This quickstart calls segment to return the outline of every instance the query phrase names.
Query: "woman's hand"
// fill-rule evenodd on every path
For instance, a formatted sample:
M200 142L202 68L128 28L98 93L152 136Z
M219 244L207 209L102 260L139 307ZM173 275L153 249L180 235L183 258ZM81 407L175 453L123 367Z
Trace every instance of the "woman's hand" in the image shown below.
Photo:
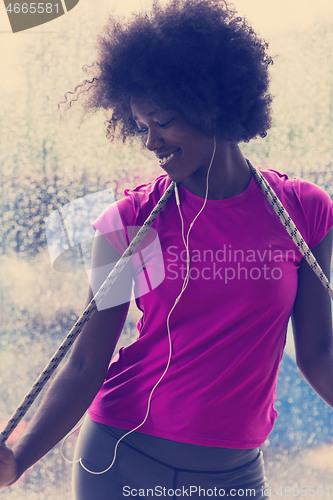
M0 487L8 486L16 480L18 475L17 472L17 466L15 461L14 454L12 450L3 445L0 445Z

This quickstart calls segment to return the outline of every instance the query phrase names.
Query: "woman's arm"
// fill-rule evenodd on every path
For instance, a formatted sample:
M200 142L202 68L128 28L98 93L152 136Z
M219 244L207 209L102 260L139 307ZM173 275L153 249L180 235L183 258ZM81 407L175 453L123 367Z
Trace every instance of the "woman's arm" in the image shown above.
M14 446L12 451L5 447L0 447L0 486L4 486L15 481L23 472L37 461L58 443L73 427L83 415L96 395L104 380L110 360L126 319L129 303L125 303L102 311L95 311L76 341L71 354L64 367L52 381L44 397L40 406L25 432ZM110 244L105 241L103 237L95 238L93 257L93 268L98 267L99 263L114 262L119 255L114 253L110 254L111 248ZM90 290L87 303L91 301L92 295Z
M307 263L303 260L300 267L298 289L292 317L297 366L305 379L326 403L333 407L333 341L332 326L331 299L318 278ZM330 275L332 248L333 228L313 250L313 252L328 279Z

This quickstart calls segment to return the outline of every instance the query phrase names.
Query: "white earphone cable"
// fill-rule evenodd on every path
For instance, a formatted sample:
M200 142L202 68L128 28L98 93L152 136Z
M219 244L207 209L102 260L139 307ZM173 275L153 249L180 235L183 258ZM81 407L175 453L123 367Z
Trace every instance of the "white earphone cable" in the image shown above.
M79 463L86 472L95 475L103 474L109 471L115 463L117 453L117 449L120 443L123 439L143 426L148 417L150 409L152 396L155 390L165 376L170 366L172 355L172 344L170 328L170 317L186 288L189 282L190 271L189 235L195 222L204 209L207 202L209 186L209 177L215 156L216 150L216 137L214 133L214 142L213 151L206 177L206 187L204 203L199 211L191 223L185 240L184 229L184 220L181 212L179 194L176 184L175 191L176 201L181 220L182 228L182 238L186 249L187 259L187 271L180 294L177 297L167 317L166 321L169 346L169 352L167 364L162 374L150 392L148 399L146 415L141 423L137 426L124 434L116 443L114 450L113 460L107 468L101 471L93 471L87 468L82 461L82 457L76 460L71 460L66 457L63 450L64 445L66 441L82 424L81 422L63 439L61 446L61 452L63 459L72 464Z

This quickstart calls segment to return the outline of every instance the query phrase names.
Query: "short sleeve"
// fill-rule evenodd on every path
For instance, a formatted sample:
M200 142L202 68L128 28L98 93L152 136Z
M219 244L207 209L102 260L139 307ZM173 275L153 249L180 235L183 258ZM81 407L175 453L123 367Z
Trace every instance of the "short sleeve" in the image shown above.
M132 258L127 258L123 260L124 266L121 271L115 282L108 290L106 294L99 295L98 293L101 286L110 274L116 263L129 245L128 225L134 221L136 216L134 209L133 201L129 195L124 198L113 203L106 208L92 224L93 229L102 234L111 246L110 253L104 254L101 246L98 246L100 254L97 260L92 255L91 266L87 270L90 286L95 298L98 310L102 310L122 304L130 301L132 296L133 272ZM98 260L103 256L102 260Z
M129 281L133 282L133 293L132 297L137 298L150 292L162 282L165 276L162 251L157 230L146 226L145 230L137 240L135 246L131 248L131 256L124 258L126 264L122 275L117 280L115 288L109 292L106 301L103 298L102 308L113 306L128 301ZM92 279L90 283L94 294L109 274L119 258L129 246L141 228L139 213L141 208L139 194L134 190L124 190L125 197L109 206L92 224L94 230L100 232L119 255L111 262L93 268ZM151 211L152 207L147 203L147 207L141 211ZM113 251L111 259L115 257Z
M299 178L295 178L293 181L293 185L295 193L299 200L307 223L308 245L311 249L318 245L328 232L333 225L333 203L328 193L318 186Z
M126 197L112 204L105 210L102 213L92 224L93 229L99 231L120 255L123 253L129 244L130 240L128 232L128 227L135 226L136 216L136 209L134 200L132 196L126 196Z

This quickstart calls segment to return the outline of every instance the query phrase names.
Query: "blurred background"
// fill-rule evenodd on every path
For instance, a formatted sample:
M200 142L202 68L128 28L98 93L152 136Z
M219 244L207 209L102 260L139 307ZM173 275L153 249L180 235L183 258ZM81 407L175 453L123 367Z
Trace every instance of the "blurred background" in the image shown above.
M145 8L150 2L107 0L80 0L79 4L67 14L49 23L12 35L4 6L0 6L1 75L0 80L0 266L0 381L1 385L0 422L2 428L30 386L82 310L88 284L85 271L67 275L53 269L47 249L45 234L45 221L52 212L79 197L110 188L118 199L125 188L154 179L161 171L155 160L137 147L110 144L104 136L103 113L84 118L76 107L60 116L57 107L65 92L71 90L86 77L82 67L94 61L96 35L110 12L126 16L134 9ZM273 125L267 137L242 145L242 150L255 166L274 169L303 177L322 186L333 196L332 143L333 129L333 3L329 0L317 0L315 4L307 0L250 0L237 0L234 6L269 43L275 62L271 70L271 86L273 96ZM289 332L286 350L281 366L276 407L279 415L275 429L263 447L268 478L272 487L271 498L301 496L300 486L313 487L317 497L333 498L333 411L317 397L297 373L292 340ZM0 498L35 500L71 499L70 466L61 457L57 447L11 488L0 492ZM137 312L132 308L121 343L129 343L136 335ZM33 407L20 427L24 427L34 411ZM73 443L66 444L66 452L71 456Z

